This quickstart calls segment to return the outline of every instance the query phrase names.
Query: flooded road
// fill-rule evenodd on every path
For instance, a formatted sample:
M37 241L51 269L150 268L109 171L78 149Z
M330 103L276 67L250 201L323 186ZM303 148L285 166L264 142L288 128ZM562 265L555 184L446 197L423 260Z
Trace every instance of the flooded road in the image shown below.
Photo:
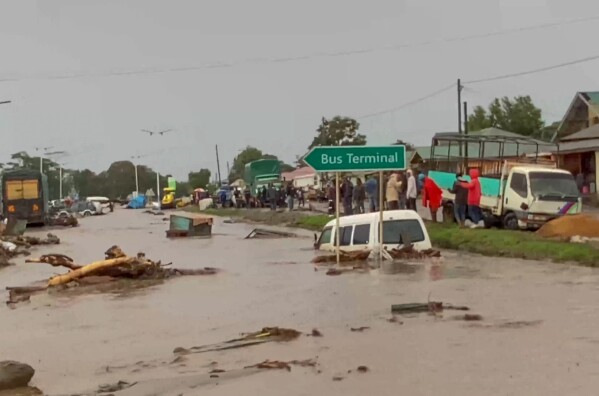
M117 293L40 294L13 310L0 305L0 357L29 363L37 370L32 383L52 396L96 389L99 384L127 381L141 383L115 395L282 395L381 395L482 394L533 395L593 394L599 383L599 309L599 271L566 265L481 257L444 251L443 261L401 266L399 273L389 275L375 271L326 277L325 270L314 271L311 233L303 233L306 238L243 240L254 226L216 222L212 239L165 239L167 224L162 218L137 211L117 210L114 214L82 220L79 228L53 231L63 240L61 245L32 249L32 256L53 252L66 254L82 265L102 258L104 250L116 243L131 255L139 251L180 268L218 267L224 271L214 276L182 277L134 290L124 289ZM266 326L293 328L308 333L316 327L323 337L302 336L287 343L269 343L243 348L189 355L177 360L172 350L214 343L238 337L241 332L257 331ZM441 318L423 314L389 323L391 304L426 302L430 299L470 307L472 313L482 315L483 321L467 322L451 319L460 312L446 311ZM42 264L27 264L19 257L17 265L0 270L1 299L6 300L5 286L24 286L65 270ZM235 371L266 360L317 360L318 366L259 372L255 370ZM228 372L212 378L207 374L216 367ZM350 327L370 327L361 332L351 332ZM369 371L361 374L356 367L367 366Z

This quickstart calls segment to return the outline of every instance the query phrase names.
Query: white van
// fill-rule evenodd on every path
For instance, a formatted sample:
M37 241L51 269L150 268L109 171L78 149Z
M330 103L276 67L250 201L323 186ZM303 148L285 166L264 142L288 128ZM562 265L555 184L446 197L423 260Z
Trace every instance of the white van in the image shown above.
M88 197L87 196L86 201L92 203L96 209L96 214L103 214L105 211L105 209L108 209L110 205L110 200L106 197L94 196L92 197Z
M416 250L424 250L433 248L426 228L422 219L415 211L409 210L383 211L383 235L385 248L389 250L402 245L401 234L406 233L410 236L411 242ZM345 251L356 251L366 249L374 249L379 246L379 234L380 212L346 216L339 218L340 240L340 250ZM317 250L330 251L335 251L336 243L336 221L332 220L324 227L316 244Z

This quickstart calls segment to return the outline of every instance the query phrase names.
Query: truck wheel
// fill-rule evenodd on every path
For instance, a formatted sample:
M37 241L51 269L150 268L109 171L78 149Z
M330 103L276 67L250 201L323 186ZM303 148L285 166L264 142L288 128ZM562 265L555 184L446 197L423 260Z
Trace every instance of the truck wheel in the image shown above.
M503 225L505 229L512 230L517 230L519 229L518 220L516 214L512 212L511 212L504 215L503 220Z
M456 221L454 213L454 207L452 203L446 203L443 207L443 223L450 224L456 223Z

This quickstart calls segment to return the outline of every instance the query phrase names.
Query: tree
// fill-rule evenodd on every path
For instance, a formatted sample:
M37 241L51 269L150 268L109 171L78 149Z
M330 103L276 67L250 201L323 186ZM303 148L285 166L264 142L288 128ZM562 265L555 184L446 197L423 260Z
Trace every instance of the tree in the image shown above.
M245 167L245 165L253 161L259 160L265 157L262 151L252 146L248 146L243 150L234 158L232 167L231 168L228 177L229 182L233 182L238 179L243 178Z
M320 125L316 131L317 133L309 147L309 149L318 146L333 146L356 145L366 145L366 137L363 135L358 133L359 123L354 119L347 117L335 116L333 119L329 120L323 117Z
M472 132L481 130L490 127L494 127L519 134L532 137L538 134L544 128L545 123L542 119L542 111L534 105L530 96L518 96L511 99L507 97L497 98L489 105L487 110L480 106L476 106L473 110L473 114L468 117L468 130Z
M209 184L211 175L211 171L207 169L203 168L196 172L189 172L188 177L188 183L192 189L199 188L205 188Z
M400 139L397 139L395 143L392 144L395 145L403 145L406 147L406 151L415 151L415 145L411 143L406 142Z

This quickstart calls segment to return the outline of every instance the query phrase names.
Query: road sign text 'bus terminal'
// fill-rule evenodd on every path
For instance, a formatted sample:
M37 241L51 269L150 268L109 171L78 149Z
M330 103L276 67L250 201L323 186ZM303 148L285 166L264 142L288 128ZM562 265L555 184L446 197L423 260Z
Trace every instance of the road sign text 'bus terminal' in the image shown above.
M376 147L368 146L321 146L313 148L304 158L304 161L318 172L337 171L337 172L356 171L369 171L402 170L406 169L406 163L405 146L401 145Z

